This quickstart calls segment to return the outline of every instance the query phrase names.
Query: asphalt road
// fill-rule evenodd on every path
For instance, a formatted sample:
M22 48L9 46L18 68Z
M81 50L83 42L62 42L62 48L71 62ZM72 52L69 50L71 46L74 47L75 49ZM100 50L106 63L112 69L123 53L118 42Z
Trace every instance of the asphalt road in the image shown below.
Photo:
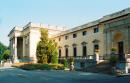
M121 77L117 77L106 75L101 74L89 73L80 72L72 71L74 72L64 71L39 71L41 70L33 71L27 71L19 69L11 68L13 69L0 69L0 83L130 83L130 76Z

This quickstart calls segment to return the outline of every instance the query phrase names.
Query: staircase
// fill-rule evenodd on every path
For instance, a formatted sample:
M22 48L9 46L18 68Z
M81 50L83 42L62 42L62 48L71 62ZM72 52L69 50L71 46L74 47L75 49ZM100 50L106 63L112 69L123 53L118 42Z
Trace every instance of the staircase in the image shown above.
M2 62L1 60L0 68L10 68L12 66L12 62L10 61Z

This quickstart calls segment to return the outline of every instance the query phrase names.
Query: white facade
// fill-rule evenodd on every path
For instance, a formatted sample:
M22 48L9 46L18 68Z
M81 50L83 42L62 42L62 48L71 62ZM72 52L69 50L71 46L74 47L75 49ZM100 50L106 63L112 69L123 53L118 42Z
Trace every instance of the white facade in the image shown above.
M9 32L11 51L11 55L13 56L13 60L14 62L18 62L18 60L25 57L29 57L30 58L36 62L36 50L37 44L40 39L40 28L44 28L48 29L49 33L49 37L53 38L56 41L61 52L61 57L66 57L66 54L68 54L68 56L74 56L74 47L76 47L76 56L79 57L84 57L84 53L85 53L85 57L93 55L92 56L96 55L95 54L95 50L99 50L99 56L104 57L102 56L108 55L111 53L111 49L112 47L116 47L118 55L120 53L122 53L121 59L125 57L124 54L130 54L130 46L129 48L130 42L130 37L129 39L130 33L130 8L127 8L127 9L108 15L104 16L101 18L97 20L71 29L67 30L63 27L54 26L39 24L29 23L25 26L22 28L14 27L16 28L12 29L10 33ZM82 35L83 31L85 31L87 32L85 36ZM73 34L77 34L77 38L73 38ZM87 46L84 52L83 54L83 46ZM98 28L98 32L96 32L95 34L94 29ZM68 53L66 53L66 46L68 49ZM68 36L68 39L65 39L65 36ZM119 41L117 41L117 38L119 38ZM115 46L112 44L115 43ZM121 45L120 47L118 46ZM60 38L60 42L59 40Z
M32 23L31 22L29 23L25 26L22 28L18 27L14 27L10 32L8 36L10 37L10 41L11 53L14 64L15 63L22 61L25 58L29 58L29 59L34 61L35 63L37 59L36 58L36 51L37 43L39 42L41 34L40 31L41 28L45 28L48 29L49 37L52 37L50 36L55 35L61 32L62 31L66 30L65 29L64 27L53 26L40 24Z

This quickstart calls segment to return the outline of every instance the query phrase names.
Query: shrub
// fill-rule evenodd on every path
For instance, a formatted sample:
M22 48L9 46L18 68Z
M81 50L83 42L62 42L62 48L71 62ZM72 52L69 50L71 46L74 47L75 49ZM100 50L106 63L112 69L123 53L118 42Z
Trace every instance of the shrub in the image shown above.
M113 66L115 66L118 61L118 57L115 55L111 56L109 59L109 63Z
M74 62L74 57L70 57L70 62Z
M63 70L64 69L64 65L60 64L50 64L51 68L51 69L58 70Z
M52 68L47 64L26 64L19 67L25 70L38 70L36 69L45 70L50 70Z
M111 51L116 51L116 48L111 48Z
M65 67L61 64L33 64L21 63L22 64L17 64L13 65L13 67L22 68L20 69L29 70L52 70L50 69L57 70L63 70L64 68Z
M68 66L67 58L66 60L65 58L63 64L66 69Z

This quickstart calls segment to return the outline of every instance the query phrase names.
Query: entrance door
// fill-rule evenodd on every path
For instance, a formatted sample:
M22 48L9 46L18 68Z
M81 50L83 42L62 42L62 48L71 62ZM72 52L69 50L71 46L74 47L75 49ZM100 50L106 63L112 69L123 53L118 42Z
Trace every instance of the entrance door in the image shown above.
M119 59L120 61L124 61L125 60L124 53L124 48L123 41L119 42L118 43L118 49Z

